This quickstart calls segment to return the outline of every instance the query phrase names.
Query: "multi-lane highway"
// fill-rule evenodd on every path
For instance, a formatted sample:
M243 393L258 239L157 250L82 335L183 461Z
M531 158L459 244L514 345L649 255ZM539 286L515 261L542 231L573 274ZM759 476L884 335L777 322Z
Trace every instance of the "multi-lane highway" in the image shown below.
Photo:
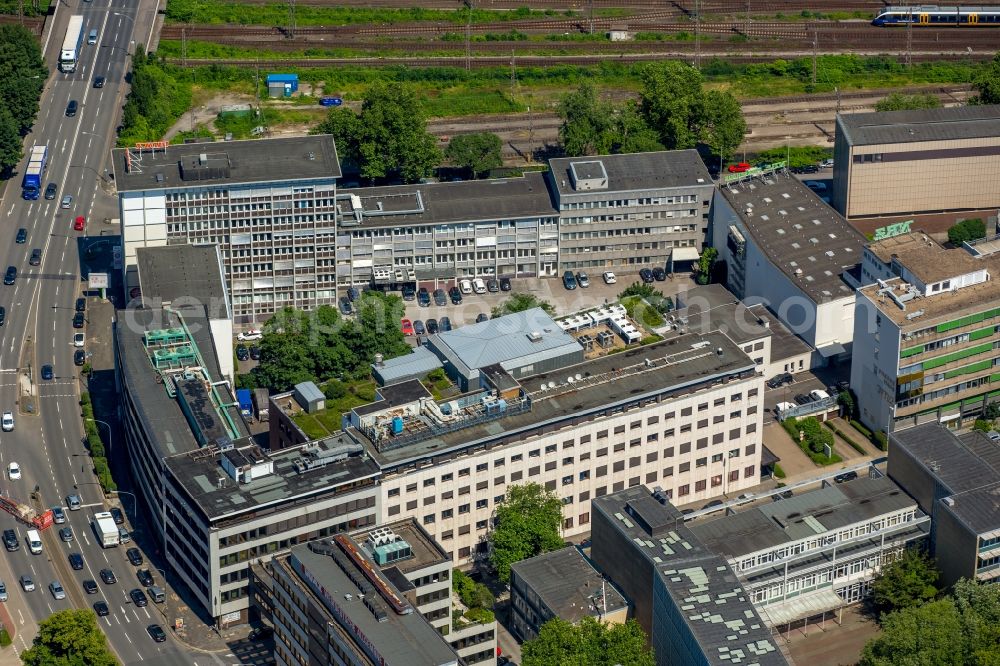
M59 191L54 199L22 200L19 177L8 181L0 209L0 266L18 268L16 283L0 287L0 304L6 308L6 319L0 330L0 411L13 411L16 429L0 434L0 464L3 470L2 493L26 502L37 485L43 506L66 505L65 496L76 493L82 497L83 509L65 512L75 540L67 544L59 539L60 524L43 531L44 553L32 556L23 540L27 527L6 514L0 514L0 530L15 529L22 545L17 552L0 552L0 577L8 588L7 608L16 626L18 653L30 645L38 623L56 610L73 607L91 608L96 601L106 600L110 614L97 620L124 664L226 663L211 655L189 653L173 639L160 604L136 608L127 593L140 585L123 547L101 549L89 525L93 513L107 508L83 445L84 432L79 409L78 368L73 364L74 304L86 286L80 279L79 254L87 234L96 234L101 222L90 218L96 209L102 219L115 205L109 196L105 168L126 91L125 75L132 50L147 43L153 26L148 21L137 35L137 17L154 14L156 0L129 2L125 0L72 0L59 6L45 45L45 57L51 73L41 100L41 110L27 145L47 144L49 157L44 185L55 183ZM75 73L62 74L55 65L70 14L84 15L84 33L98 29L97 44L82 44L79 64ZM155 643L146 631L152 623L160 623L168 633L167 642ZM48 588L56 579L68 593L66 599L56 600ZM119 582L110 585L101 581L100 569L112 568ZM22 479L12 480L6 472L11 461L20 464ZM37 589L25 592L18 581L24 574L30 575ZM72 570L69 554L80 553L84 561L83 570ZM87 218L86 231L74 231L73 222L78 215ZM40 266L28 265L33 249L42 250ZM65 115L69 100L77 100L79 107L73 118ZM98 592L87 595L82 582L95 580ZM55 377L43 381L40 370L48 363ZM18 228L27 229L27 242L15 243ZM88 322L83 333L110 328ZM93 87L96 75L107 78L102 88ZM60 203L67 194L74 199L66 210ZM159 585L163 577L151 568Z

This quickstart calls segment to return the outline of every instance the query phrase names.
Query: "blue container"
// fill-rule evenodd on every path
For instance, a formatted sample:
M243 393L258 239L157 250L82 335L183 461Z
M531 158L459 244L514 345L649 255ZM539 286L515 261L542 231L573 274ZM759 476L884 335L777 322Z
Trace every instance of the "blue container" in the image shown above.
M248 389L238 389L236 393L240 408L241 413L245 416L249 416L253 414L252 406L251 391Z
M290 95L298 90L299 82L297 74L269 74L266 78L266 85L269 90L274 86L281 85L284 87L286 96Z
M400 435L403 431L403 419L399 416L395 416L392 421L392 429L393 435Z

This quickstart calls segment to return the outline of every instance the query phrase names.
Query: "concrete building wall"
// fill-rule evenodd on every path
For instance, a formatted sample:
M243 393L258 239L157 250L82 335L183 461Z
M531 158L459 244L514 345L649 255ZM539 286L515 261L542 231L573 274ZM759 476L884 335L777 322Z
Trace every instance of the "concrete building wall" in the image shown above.
M934 521L935 525L933 550L937 566L941 573L940 583L948 588L962 578L974 579L976 574L977 560L978 535L973 532L958 519L943 500L935 504Z
M433 467L393 472L387 469L380 486L386 522L413 517L451 554L457 564L469 563L484 542L496 504L501 501L508 485L537 482L565 499L563 535L569 537L591 530L590 499L636 485L661 486L677 504L707 500L724 493L734 493L759 483L763 405L763 377L757 375L671 400L655 403L609 418L583 424L472 455L442 461Z
M595 567L605 575L622 593L630 601L633 617L640 625L648 637L652 636L654 580L656 576L651 562L645 558L635 557L634 546L614 524L614 517L605 515L600 511L595 511L591 534L591 551Z
M891 429L895 405L896 383L898 373L900 334L898 327L886 317L878 317L875 305L864 293L858 293L855 308L855 328L850 383L856 397L861 421L870 427L878 429ZM926 512L930 507L922 507Z

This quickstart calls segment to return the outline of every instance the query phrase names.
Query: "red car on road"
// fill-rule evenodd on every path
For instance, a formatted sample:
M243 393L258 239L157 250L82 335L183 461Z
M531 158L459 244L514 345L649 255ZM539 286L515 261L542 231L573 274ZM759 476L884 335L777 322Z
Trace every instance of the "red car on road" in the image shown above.
M82 215L75 218L73 225L73 229L76 231L83 231L85 228L85 219Z
M412 323L409 319L401 319L401 328L403 335L410 336L414 335L414 331Z
M731 173L742 173L748 171L752 166L748 163L744 162L740 162L740 163L729 165L728 170Z

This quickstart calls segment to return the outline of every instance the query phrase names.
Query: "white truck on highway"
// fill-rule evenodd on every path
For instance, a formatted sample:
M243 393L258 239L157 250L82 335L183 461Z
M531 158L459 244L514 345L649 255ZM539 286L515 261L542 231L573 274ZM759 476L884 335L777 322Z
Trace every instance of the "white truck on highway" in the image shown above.
M109 512L95 513L92 523L94 532L99 542L103 548L113 547L118 545L120 541L119 532L118 528L111 513Z

